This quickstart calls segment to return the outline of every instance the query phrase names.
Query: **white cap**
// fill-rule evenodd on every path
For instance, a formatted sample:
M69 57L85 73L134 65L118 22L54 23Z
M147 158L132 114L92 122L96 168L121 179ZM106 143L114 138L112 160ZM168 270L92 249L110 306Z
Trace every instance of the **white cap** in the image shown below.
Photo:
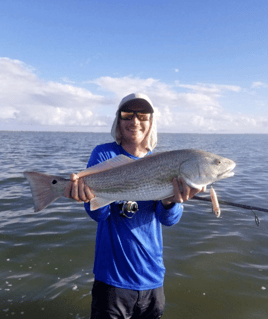
M119 115L120 111L123 107L127 105L129 106L131 105L131 101L135 102L133 101L141 100L138 102L143 103L143 104L147 110L154 114L154 109L153 104L149 98L145 94L139 93L132 93L123 98L120 103L117 110L115 119L112 126L111 133L112 137L113 137L117 144L121 144L121 133L119 127ZM149 150L153 150L156 146L157 142L157 138L156 121L152 113L152 123L148 139L148 148Z
M152 113L154 112L154 110L153 105L151 101L145 94L139 93L135 93L128 95L122 99L119 105L118 110L120 110L124 107L128 105L129 106L131 106L132 103L130 102L134 102L135 104L135 101L139 100L139 104L142 104L146 109Z

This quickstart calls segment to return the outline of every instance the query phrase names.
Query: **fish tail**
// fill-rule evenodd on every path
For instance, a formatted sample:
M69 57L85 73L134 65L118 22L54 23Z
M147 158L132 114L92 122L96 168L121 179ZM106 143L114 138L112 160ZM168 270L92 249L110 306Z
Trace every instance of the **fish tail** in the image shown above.
M31 189L34 203L34 211L36 212L40 211L45 208L51 203L63 195L64 189L66 185L67 180L61 177L44 174L36 172L24 172L24 175L30 184Z

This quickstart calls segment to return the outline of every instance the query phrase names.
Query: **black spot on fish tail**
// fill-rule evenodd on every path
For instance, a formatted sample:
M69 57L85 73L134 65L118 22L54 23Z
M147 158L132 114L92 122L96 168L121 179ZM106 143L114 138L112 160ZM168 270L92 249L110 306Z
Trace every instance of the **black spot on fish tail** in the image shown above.
M35 212L41 211L42 209L46 208L49 204L53 202L58 198L64 195L64 185L69 181L59 176L54 176L36 172L24 172L24 175L27 179L30 184L31 189L33 197L34 203ZM62 187L52 186L55 184L62 184Z

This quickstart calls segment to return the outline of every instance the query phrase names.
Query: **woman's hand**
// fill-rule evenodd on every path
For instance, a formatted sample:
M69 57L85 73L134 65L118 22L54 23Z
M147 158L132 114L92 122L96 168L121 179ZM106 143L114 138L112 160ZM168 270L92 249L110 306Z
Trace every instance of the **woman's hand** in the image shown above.
M70 179L70 181L67 187L66 187L64 191L64 195L65 197L73 199L80 202L88 202L95 197L95 196L91 190L85 183L83 177L79 178L76 174L71 174Z
M206 186L200 189L196 189L191 187L187 185L183 178L173 178L172 182L173 186L174 194L173 196L163 200L162 199L162 203L164 207L169 205L173 203L181 203L186 201L190 199L200 192L204 192L206 190Z

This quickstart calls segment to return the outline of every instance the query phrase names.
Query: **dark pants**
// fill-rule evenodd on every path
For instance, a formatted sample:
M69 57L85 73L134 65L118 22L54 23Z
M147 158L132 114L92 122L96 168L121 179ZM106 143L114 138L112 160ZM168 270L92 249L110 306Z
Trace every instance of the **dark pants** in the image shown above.
M162 316L164 309L165 299L163 287L150 290L140 291L119 288L111 286L99 281L95 281L92 290L92 298L91 319L134 319L138 318L143 319L156 319Z

